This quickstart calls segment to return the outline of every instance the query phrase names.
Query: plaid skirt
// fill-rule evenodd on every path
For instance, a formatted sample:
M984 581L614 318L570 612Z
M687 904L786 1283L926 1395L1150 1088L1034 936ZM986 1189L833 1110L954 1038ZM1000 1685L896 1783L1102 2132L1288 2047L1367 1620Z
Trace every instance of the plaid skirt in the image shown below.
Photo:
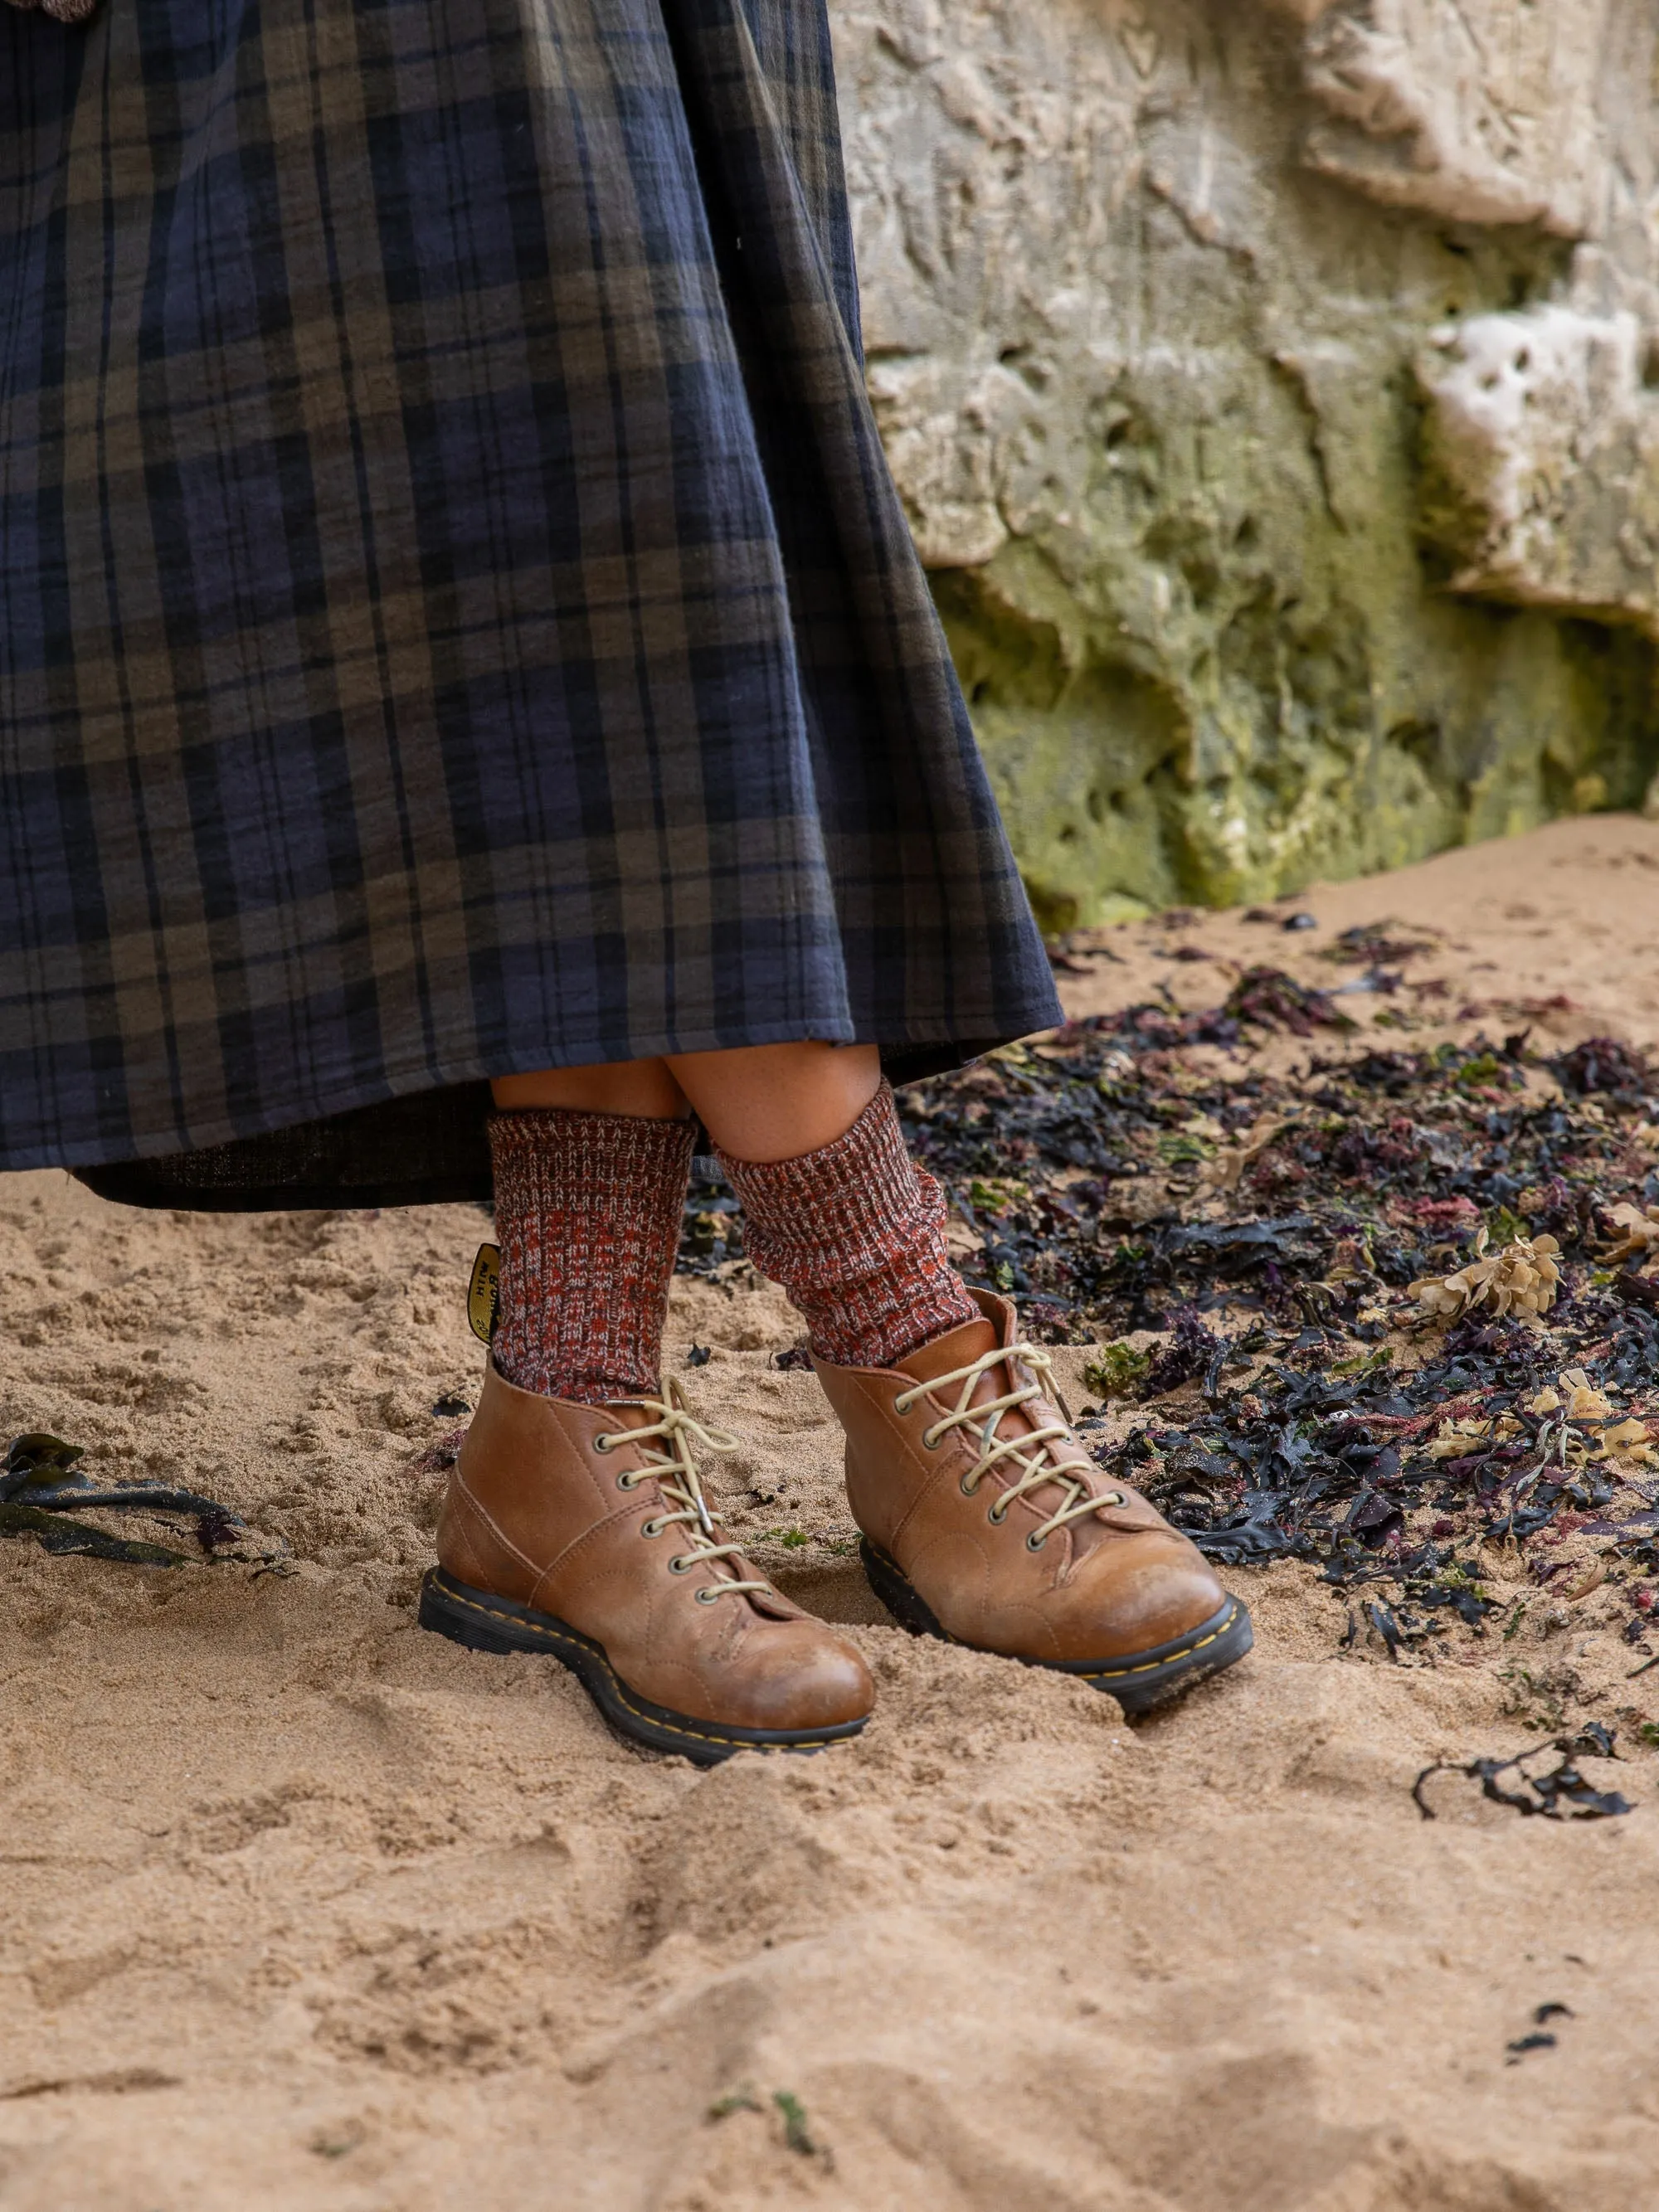
M811 1037L878 1042L900 1073L948 1065L1059 1018L1051 981L866 404L826 21L821 0L106 0L88 26L0 10L0 1168L64 1164L120 1196L222 1206L431 1198L488 1190L482 1081L518 1070Z

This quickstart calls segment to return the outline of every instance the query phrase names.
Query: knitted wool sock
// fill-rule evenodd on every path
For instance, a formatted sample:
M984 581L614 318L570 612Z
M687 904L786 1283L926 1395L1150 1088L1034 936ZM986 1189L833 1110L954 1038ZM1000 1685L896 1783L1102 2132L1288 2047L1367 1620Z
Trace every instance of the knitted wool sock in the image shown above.
M744 1163L720 1152L720 1163L744 1208L745 1250L759 1270L780 1283L808 1321L811 1346L819 1358L836 1365L883 1369L946 1331L982 1316L947 1256L944 1234L945 1207L938 1182L912 1161L905 1148L890 1085L885 1083L848 1133L818 1151L775 1164Z
M496 1237L501 1255L498 1315L491 1350L501 1373L517 1388L586 1404L659 1391L660 1348L669 1282L678 1248L696 1133L692 1122L547 1109L496 1112L488 1122L495 1176Z

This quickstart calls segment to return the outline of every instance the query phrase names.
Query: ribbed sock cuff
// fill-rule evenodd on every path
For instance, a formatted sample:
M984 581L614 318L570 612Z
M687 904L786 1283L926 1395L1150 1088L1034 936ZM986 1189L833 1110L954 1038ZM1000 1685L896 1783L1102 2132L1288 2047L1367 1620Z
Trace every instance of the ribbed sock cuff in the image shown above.
M695 1134L691 1122L548 1109L496 1112L488 1124L495 1174L496 1233L501 1255L500 1305L492 1349L500 1371L518 1387L565 1400L590 1402L658 1391L667 1288L678 1249Z
M745 1249L762 1272L780 1283L807 1319L813 1348L820 1358L838 1365L884 1368L947 1330L981 1317L979 1310L951 1262L943 1234L946 1211L939 1185L906 1152L890 1087L884 1081L864 1113L840 1139L813 1152L778 1163L750 1164L718 1154L744 1209Z

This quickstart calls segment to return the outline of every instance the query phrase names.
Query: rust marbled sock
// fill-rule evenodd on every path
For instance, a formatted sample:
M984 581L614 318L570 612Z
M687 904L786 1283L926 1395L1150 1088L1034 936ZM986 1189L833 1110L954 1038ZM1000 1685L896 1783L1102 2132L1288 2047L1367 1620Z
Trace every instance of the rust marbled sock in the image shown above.
M890 1088L884 1081L868 1107L844 1135L817 1151L776 1164L744 1163L721 1152L718 1156L744 1211L745 1249L759 1270L781 1284L807 1319L812 1348L820 1358L836 1365L883 1369L933 1338L981 1316L948 1256L944 1233L946 1209L939 1184L906 1152Z
M488 1123L495 1175L496 1238L501 1252L500 1300L492 1352L503 1376L518 1388L586 1404L658 1392L668 1286L678 1244L695 1134L692 1122L548 1109L496 1111Z

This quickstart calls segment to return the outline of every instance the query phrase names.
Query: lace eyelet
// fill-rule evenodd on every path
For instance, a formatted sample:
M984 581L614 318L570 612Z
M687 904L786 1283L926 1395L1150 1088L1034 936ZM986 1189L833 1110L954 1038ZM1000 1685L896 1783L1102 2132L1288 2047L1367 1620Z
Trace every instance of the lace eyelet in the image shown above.
M959 1488L963 1497L971 1498L976 1494L978 1483L970 1472L963 1475L959 1480Z
M1042 1549L1047 1540L1047 1536L1034 1531L1027 1535L1024 1542L1029 1552L1036 1553Z
M607 1455L619 1439L611 1432L602 1432L596 1435L592 1440L592 1448L597 1455Z
M664 1522L659 1519L653 1517L641 1523L639 1533L642 1538L653 1539L663 1533Z
M684 1555L676 1555L669 1560L668 1566L671 1572L677 1575L682 1575L689 1571L693 1562Z
M702 1586L694 1594L696 1601L704 1605L710 1605L718 1601L720 1593L715 1589L708 1586Z
M623 1492L631 1492L646 1478L641 1470L626 1470L617 1477L617 1486Z
M987 1520L992 1525L1000 1527L1007 1516L1006 1508L1000 1509L994 1504L988 1509Z
M939 1448L941 1439L936 1430L932 1426L922 1432L921 1440L925 1449L930 1451L935 1450Z

